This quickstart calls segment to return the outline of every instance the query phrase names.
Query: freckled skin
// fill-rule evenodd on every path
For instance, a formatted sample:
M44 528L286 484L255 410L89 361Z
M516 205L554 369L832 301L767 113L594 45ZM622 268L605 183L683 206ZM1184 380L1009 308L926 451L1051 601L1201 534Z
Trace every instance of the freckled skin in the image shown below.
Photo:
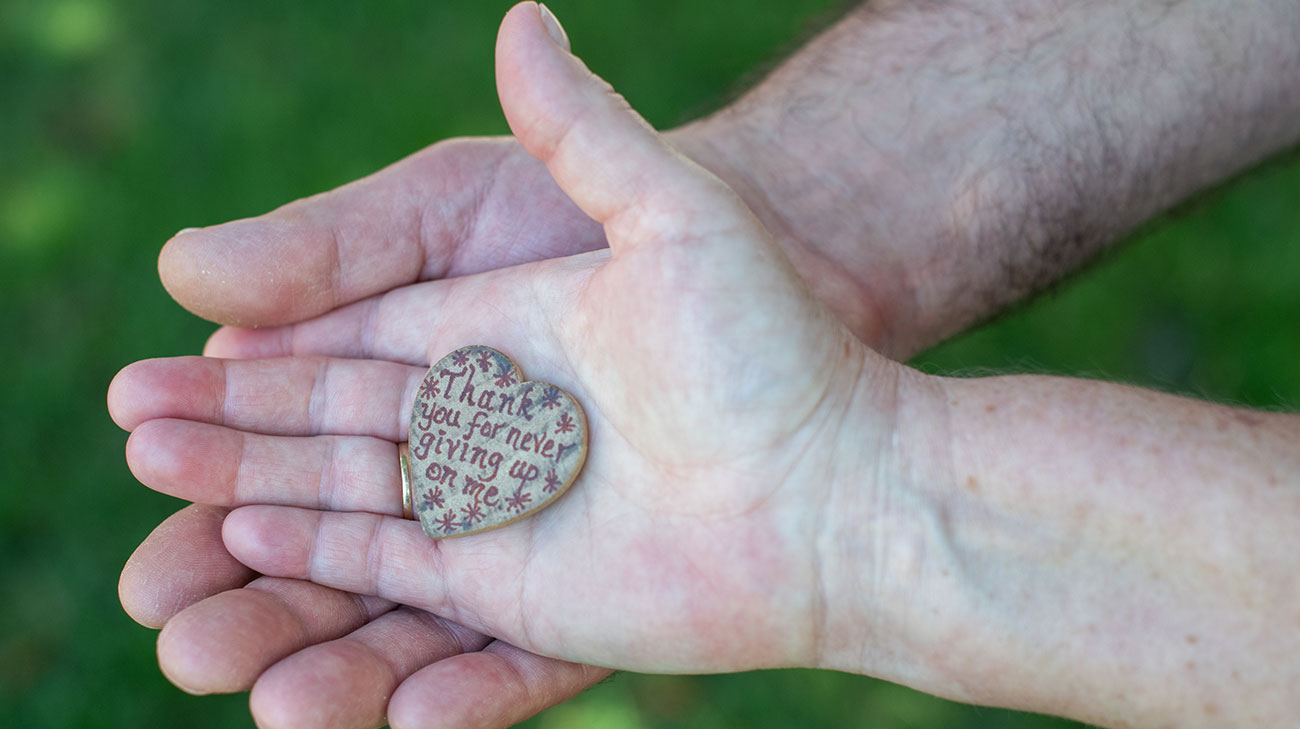
M1004 377L942 382L950 397L942 414L948 432L957 434L945 459L967 487L947 505L948 537L957 557L938 562L965 576L967 589L991 597L981 608L986 618L967 643L970 661L986 660L992 646L997 646L1000 681L989 682L979 699L1000 704L1028 689L1082 719L1109 725L1159 726L1162 717L1181 712L1183 725L1211 725L1230 715L1243 726L1262 726L1295 713L1297 697L1290 688L1300 680L1295 633L1255 627L1300 620L1292 562L1300 519L1300 419L1292 415L1256 413L1103 383L1039 377ZM1125 669L1125 712L1107 717L1095 697L1113 689L1114 665ZM1049 643L1062 673L1043 668L1035 659ZM928 473L938 484L949 478L946 468Z

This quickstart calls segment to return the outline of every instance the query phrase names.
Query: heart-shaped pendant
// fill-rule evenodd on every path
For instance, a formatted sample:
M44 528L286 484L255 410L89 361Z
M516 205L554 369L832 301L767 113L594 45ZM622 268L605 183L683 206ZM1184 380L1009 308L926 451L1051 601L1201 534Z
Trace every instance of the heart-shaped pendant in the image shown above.
M422 383L414 403L409 433L410 485L413 510L428 537L437 538L466 535L510 524L553 503L576 479L586 459L588 430L584 411L569 393L549 383L523 380L522 372L506 355L490 347L475 345L456 350L434 364Z

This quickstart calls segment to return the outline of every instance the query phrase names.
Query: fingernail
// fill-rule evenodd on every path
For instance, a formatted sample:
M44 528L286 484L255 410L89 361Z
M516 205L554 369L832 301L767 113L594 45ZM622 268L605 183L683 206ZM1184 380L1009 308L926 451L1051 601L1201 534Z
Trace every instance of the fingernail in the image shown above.
M555 42L558 45L567 52L571 50L571 45L566 33L556 17L545 4L539 3L539 10L542 21L548 32Z
M194 232L200 230L200 228L194 227L188 227L182 229L178 231L172 236L173 238L181 236L188 233Z

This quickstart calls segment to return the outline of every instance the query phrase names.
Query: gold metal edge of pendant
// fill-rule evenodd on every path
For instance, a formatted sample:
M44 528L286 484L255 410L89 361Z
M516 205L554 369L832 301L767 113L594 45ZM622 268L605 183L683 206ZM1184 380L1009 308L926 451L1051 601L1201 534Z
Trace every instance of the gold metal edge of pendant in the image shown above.
M409 466L410 460L409 443L400 443L398 446L399 468L401 474L402 488L402 515L404 519L414 520L413 497Z

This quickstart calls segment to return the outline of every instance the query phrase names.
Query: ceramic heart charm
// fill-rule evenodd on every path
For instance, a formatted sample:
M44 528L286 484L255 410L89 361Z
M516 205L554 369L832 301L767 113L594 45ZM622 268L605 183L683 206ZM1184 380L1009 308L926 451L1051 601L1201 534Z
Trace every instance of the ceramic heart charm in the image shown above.
M504 526L536 512L557 500L577 477L586 459L588 428L584 412L575 399L562 389L542 381L525 381L519 367L504 354L492 348L475 345L456 350L434 364L422 382L413 407L409 436L411 486L414 511L426 534L435 539L470 534Z

